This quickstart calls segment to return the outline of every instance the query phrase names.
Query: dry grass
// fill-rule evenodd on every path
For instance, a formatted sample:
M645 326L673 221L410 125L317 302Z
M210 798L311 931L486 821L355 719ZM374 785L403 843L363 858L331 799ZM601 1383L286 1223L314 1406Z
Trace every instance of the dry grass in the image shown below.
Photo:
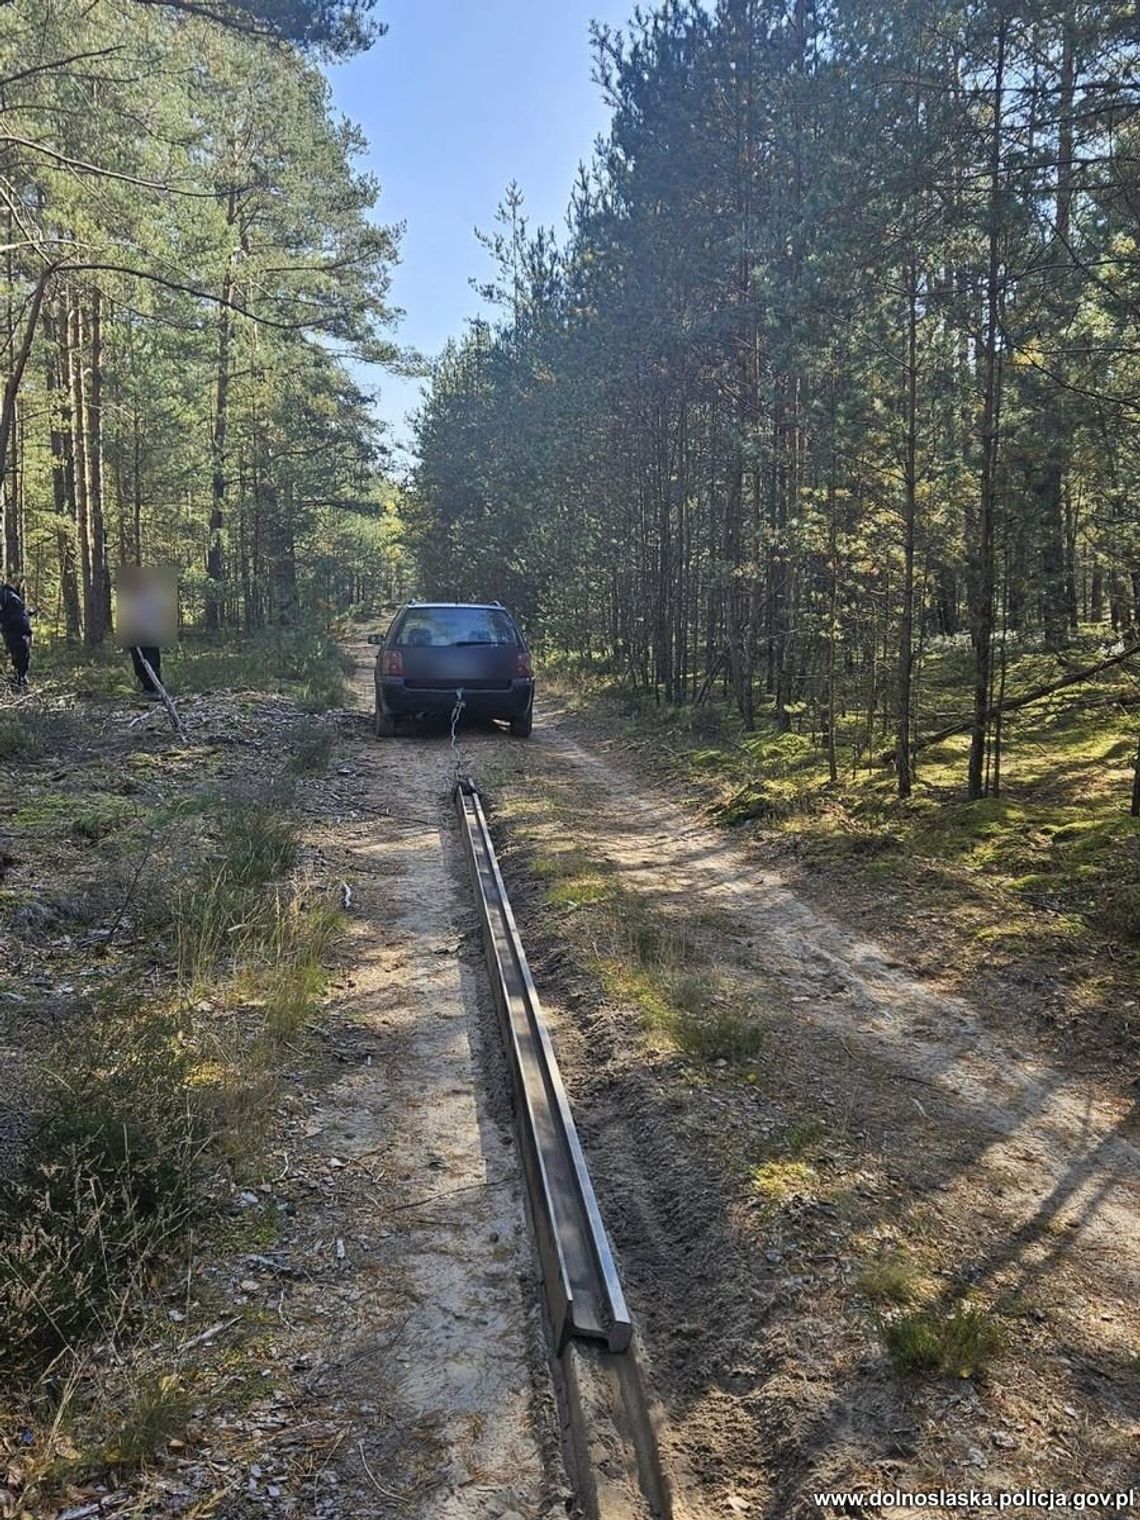
M3 1244L0 1248L0 1315L7 1331L0 1347L0 1371L14 1378L35 1379L92 1335L114 1342L121 1335L157 1264L179 1248L194 1214L196 1182L208 1140L190 1084L191 1058L184 1028L175 1020L124 1003L113 1005L82 1025L55 1051L49 1064L51 1101L27 1148L21 1171L0 1190Z
M115 956L121 973L57 1039L44 1061L42 1113L16 1172L0 1189L0 1382L7 1396L0 1414L0 1446L28 1513L52 1512L68 1484L104 1471L120 1476L145 1463L185 1421L188 1395L183 1368L152 1319L165 1285L192 1273L199 1240L212 1229L235 1183L258 1178L279 1095L281 1042L294 1039L319 1001L340 917L313 887L293 881L299 849L289 787L279 780L261 788L185 793L177 805L137 813L96 792L58 817L41 809L28 827L51 828L59 850L89 848L111 872L123 834L134 854L114 880L137 931ZM305 730L298 763L285 765L296 774L313 770L325 745ZM21 1444L24 1428L34 1436L27 1452Z
M332 755L335 739L334 731L325 723L310 717L294 738L292 753L287 764L289 772L296 775L318 774L326 770Z
M288 874L297 862L296 828L281 809L283 799L269 796L229 800L215 813L215 843L177 892L174 908L174 933L180 982L190 991L217 978L219 965L236 965L275 933L276 906L267 889L269 883Z
M40 705L27 700L0 712L0 762L24 765L33 763L43 756L58 753L64 749L75 749L82 741L83 723L75 712Z
M302 891L288 890L273 895L257 944L246 945L239 985L249 990L251 1002L261 1004L265 1032L278 1042L292 1038L311 1016L326 986L325 965L344 924L340 914L333 907Z
M865 1297L873 1304L903 1306L912 1305L921 1299L927 1291L928 1281L923 1271L911 1257L901 1250L893 1250L885 1253L865 1267L859 1278L859 1286Z
M702 1062L738 1064L753 1060L764 1046L764 1021L753 1008L737 1006L733 982L710 966L695 934L663 913L650 898L624 885L610 862L582 846L545 844L527 863L541 882L546 903L567 914L567 932L586 949L608 995L635 1007L648 1034ZM532 795L527 816L515 822L516 833L526 839L554 808L541 808Z

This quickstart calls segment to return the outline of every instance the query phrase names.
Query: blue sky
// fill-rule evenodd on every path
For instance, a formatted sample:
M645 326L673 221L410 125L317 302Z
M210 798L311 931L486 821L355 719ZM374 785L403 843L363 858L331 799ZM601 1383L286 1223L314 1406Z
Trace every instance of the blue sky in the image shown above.
M382 183L377 218L386 223L407 223L391 299L406 312L397 341L433 356L480 308L469 277L487 278L491 265L474 237L475 226L489 231L506 185L515 178L524 192L531 224L556 224L560 233L576 169L606 125L607 111L592 79L588 31L590 19L622 25L633 0L384 0L379 9L390 30L368 53L328 70L337 109L363 127L371 145L365 164ZM410 440L405 415L417 406L421 383L369 369L362 373L362 382L379 392L378 408L399 444Z

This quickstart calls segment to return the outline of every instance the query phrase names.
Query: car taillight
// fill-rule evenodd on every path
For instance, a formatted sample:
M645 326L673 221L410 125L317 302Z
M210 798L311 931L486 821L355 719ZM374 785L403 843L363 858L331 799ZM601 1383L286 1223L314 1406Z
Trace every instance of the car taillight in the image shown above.
M384 659L384 674L390 676L403 676L402 653L397 650L387 652Z
M517 676L523 678L528 678L532 677L532 667L530 654L526 652L520 652L517 657Z

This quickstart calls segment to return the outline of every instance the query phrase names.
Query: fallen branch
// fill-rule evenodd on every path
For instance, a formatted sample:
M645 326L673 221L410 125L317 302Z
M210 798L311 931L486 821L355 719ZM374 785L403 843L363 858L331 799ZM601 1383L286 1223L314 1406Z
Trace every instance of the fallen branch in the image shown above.
M183 740L188 740L188 734L172 700L153 668L142 653L141 649L136 647L135 652L153 687L157 691L170 718L172 725Z
M991 706L985 714L987 726L995 717L1029 706L1063 689L1086 681L1140 653L1140 643L1136 643L1091 665L1071 671L1056 681ZM911 753L916 753L955 735L969 731L973 728L975 720L972 715L961 719L915 741L911 748ZM880 753L879 762L887 766L895 761L897 751L893 750Z
M228 1319L217 1321L202 1332L181 1343L179 1350L184 1352L202 1345L211 1340L224 1330L229 1328L238 1322L238 1316L233 1316Z

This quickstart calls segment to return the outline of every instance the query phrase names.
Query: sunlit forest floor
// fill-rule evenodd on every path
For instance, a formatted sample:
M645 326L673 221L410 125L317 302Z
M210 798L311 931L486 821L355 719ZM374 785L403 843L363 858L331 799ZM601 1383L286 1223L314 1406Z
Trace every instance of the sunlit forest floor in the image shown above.
M193 1505L210 1476L185 1479L188 1426L210 1420L217 1391L232 1404L265 1389L265 1326L215 1347L251 1258L271 1262L280 1216L276 1197L263 1184L275 1114L290 1069L306 1062L306 1026L321 1005L339 926L337 898L304 845L297 801L329 764L335 734L326 710L343 699L343 662L331 640L304 634L171 650L162 672L194 737L188 744L173 731L163 707L138 695L126 652L111 649L90 657L36 641L30 691L0 696L0 1035L5 1071L0 1120L0 1514L119 1512L149 1468L158 1485L149 1502ZM233 1476L217 1441L218 1485Z
M557 696L598 731L618 741L708 816L762 844L765 857L794 872L798 885L902 944L913 966L952 985L1022 998L1076 1053L1134 1038L1140 1027L1140 820L1128 815L1140 724L1140 679L1117 668L1006 716L998 795L966 801L967 736L960 734L919 752L913 797L899 801L892 768L873 758L891 750L892 736L878 727L869 743L866 716L850 708L837 727L838 780L831 784L821 737L802 729L804 714L792 708L792 731L779 735L768 719L748 735L723 694L680 710L625 691L615 683L556 672ZM920 685L920 737L968 714L968 646L944 640L927 654ZM1040 653L1010 654L1007 697L1057 681L1068 668L1094 662L1100 645L1090 637L1060 657Z
M367 711L373 652L302 632L187 643L162 661L186 734L136 691L122 650L89 657L38 646L30 691L0 695L0 1057L0 1516L29 1520L144 1514L240 1520L378 1520L419 1514L467 1520L566 1513L538 1300L504 1093L482 1066L477 942L465 936L470 905L449 831L451 753L446 737L416 751L376 745Z

